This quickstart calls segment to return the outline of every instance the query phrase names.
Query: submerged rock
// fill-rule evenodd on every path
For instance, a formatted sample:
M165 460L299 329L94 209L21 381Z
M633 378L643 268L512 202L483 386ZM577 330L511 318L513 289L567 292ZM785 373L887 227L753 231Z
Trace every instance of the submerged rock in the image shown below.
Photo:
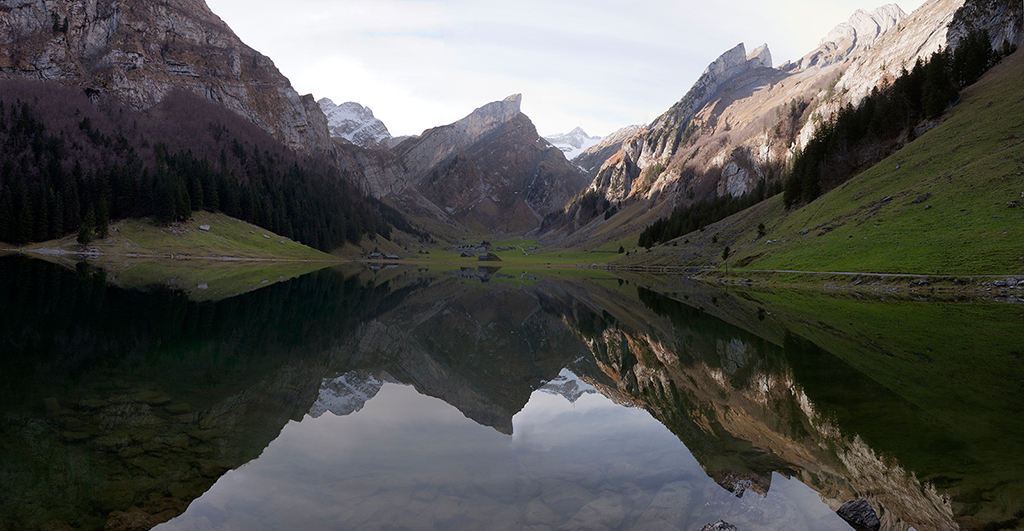
M878 516L867 500L862 498L857 500L852 500L843 504L837 512L837 514L851 525L856 531L878 531L881 526Z

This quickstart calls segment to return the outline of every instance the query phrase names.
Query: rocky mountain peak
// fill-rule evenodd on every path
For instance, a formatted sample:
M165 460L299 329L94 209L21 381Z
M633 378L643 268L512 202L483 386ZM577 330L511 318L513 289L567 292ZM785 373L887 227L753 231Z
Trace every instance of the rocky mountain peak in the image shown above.
M772 56L767 44L762 44L745 57L747 62L753 62L753 67L760 66L760 67L771 68L773 64Z
M369 148L388 147L392 138L390 133L382 121L375 117L371 109L354 102L347 102L337 106L330 98L322 98L317 103L326 116L331 136L335 138L342 138L358 146Z
M695 112L711 100L721 87L731 80L742 74L758 68L772 68L772 56L766 43L747 55L744 43L738 45L722 54L708 66L687 94L667 113L663 115L653 123L651 129L656 130L667 126L672 127L686 123Z
M847 21L836 26L820 41L820 46L808 54L797 63L798 68L803 69L814 66L823 67L844 61L876 43L882 36L906 18L907 14L896 4L887 4L869 12L862 9L857 10Z
M357 370L347 373L335 378L329 378L322 381L317 400L311 407L308 413L312 418L317 418L329 411L336 416L343 416L360 411L369 400L375 397L383 385L384 380L381 376L370 371Z
M452 155L469 147L491 132L510 122L519 115L522 98L522 94L514 94L502 100L489 103L476 109L469 115L451 124L430 129L426 131L418 137L402 143L397 148L405 158L410 167L424 170L431 168Z
M514 94L501 101L492 102L474 110L471 114L452 125L461 129L469 136L477 136L498 125L508 122L521 112L522 94Z
M853 46L863 48L872 44L883 34L896 25L906 17L906 13L896 4L887 4L869 12L859 8L847 22L838 25L827 35L822 39L821 45L829 42L836 43L852 40Z
M579 377L568 369L563 368L557 377L541 386L538 390L547 394L561 396L570 402L574 403L585 394L597 394L598 392L594 387L580 379Z
M876 86L884 79L896 79L903 68L912 69L916 59L927 59L932 53L949 44L947 33L956 11L964 4L964 0L929 0L911 14L892 26L892 31L883 32L872 44L870 52L857 54L837 85L848 91L847 98L856 105Z

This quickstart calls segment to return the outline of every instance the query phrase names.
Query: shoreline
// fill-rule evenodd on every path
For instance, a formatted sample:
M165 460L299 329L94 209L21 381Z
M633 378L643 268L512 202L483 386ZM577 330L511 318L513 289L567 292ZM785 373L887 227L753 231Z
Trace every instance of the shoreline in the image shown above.
M196 260L234 262L298 262L349 263L354 261L345 258L337 257L333 259L306 259L279 257L249 257L225 255L199 256L184 254L129 253L117 253L103 252L96 249L80 251L72 251L64 249L43 247L39 248L10 248L0 247L0 253L19 254L34 254L44 256L66 257L71 256L84 258L80 261L103 257L158 259L181 261Z

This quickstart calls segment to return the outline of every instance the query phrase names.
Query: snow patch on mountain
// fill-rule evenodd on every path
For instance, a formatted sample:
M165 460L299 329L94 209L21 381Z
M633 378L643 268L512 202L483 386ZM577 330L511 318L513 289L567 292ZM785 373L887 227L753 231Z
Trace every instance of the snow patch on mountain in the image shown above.
M331 137L342 138L358 146L369 148L386 148L390 146L392 136L383 122L374 116L370 108L361 105L355 102L348 102L338 105L328 98L323 98L317 102L321 109L327 117Z
M577 127L568 133L553 135L543 138L554 146L560 149L564 154L566 159L571 161L578 156L591 147L601 142L603 137L588 135L581 127Z
M557 377L540 387L539 391L549 394L562 396L572 403L573 403L585 394L597 394L598 392L595 388L579 379L580 378L568 369L563 368Z
M309 415L314 418L318 418L328 411L337 416L344 416L361 410L367 401L373 398L379 391L384 383L383 379L366 371L353 371L336 378L323 379L317 400L310 409Z

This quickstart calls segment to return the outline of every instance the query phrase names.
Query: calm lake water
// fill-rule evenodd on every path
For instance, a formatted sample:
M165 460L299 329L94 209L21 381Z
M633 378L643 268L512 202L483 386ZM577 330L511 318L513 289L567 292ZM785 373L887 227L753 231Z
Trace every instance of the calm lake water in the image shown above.
M184 292L155 287L144 291L118 288L116 276L81 264L76 270L20 257L0 258L0 529L474 529L700 529L721 519L741 530L840 530L869 528L900 529L1019 529L1024 512L1024 308L1009 291L981 299L839 290L812 293L711 287L678 278L574 271L569 275L489 269L328 269L221 300L194 302ZM861 500L861 520L840 508Z

